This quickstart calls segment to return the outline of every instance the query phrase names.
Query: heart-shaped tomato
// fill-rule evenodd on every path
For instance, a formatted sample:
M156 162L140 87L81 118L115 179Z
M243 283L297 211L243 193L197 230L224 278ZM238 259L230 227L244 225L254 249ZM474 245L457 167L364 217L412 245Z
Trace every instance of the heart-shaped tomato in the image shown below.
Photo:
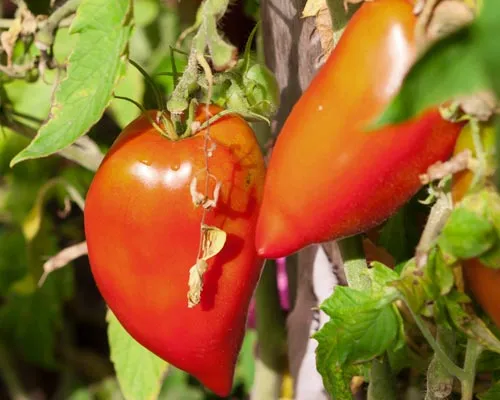
M194 375L206 386L219 395L227 395L231 389L235 364L244 334L249 303L260 275L263 262L256 254L254 240L255 225L262 194L265 169L262 155L251 128L238 116L225 116L210 124L208 141L205 129L187 138L174 141L163 136L154 129L149 119L143 115L126 127L114 144L97 172L87 195L85 210L85 229L92 272L99 289L110 308L129 333L140 343L170 363ZM226 241L221 251L208 261L199 304L189 308L187 298L190 269L199 257L200 231L204 207L195 203L204 201L217 199L215 207L207 209L204 225L222 229L226 234ZM208 117L201 106L196 120L202 124ZM211 115L222 111L212 106ZM207 182L207 164L210 175Z

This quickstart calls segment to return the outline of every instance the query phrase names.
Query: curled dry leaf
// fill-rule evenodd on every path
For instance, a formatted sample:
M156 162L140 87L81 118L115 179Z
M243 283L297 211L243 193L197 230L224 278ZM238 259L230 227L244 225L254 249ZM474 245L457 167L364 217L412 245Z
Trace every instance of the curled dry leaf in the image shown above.
M415 261L418 268L422 268L427 264L428 254L431 248L446 222L452 210L452 202L451 197L444 193L440 193L435 204L432 207L425 227L415 251Z
M425 174L420 175L420 180L424 186L434 180L439 180L449 175L468 169L471 161L472 155L471 150L464 150L464 151L452 157L449 161L443 162L438 162L430 166Z
M188 301L188 307L191 308L200 303L203 286L203 276L208 268L208 264L207 261L218 254L224 247L227 237L226 232L214 226L202 225L201 230L201 251L195 264L189 269L189 278L188 282L189 290L187 295Z
M473 20L474 16L474 11L461 0L442 0L435 8L430 19L427 30L427 40L432 41L436 40L450 33Z
M21 20L16 18L13 22L9 30L2 32L0 36L0 43L2 48L5 52L7 56L7 67L12 67L12 60L13 50L17 40L21 33L22 29Z
M494 93L490 91L483 91L470 96L465 96L457 99L459 103L461 108L465 113L474 118L480 121L488 121L492 117L494 113L500 113L500 106L496 97Z
M334 40L331 16L326 0L308 0L303 10L302 15L303 18L310 17L315 17L315 24L320 40L322 50L325 58L329 55L334 46Z
M197 178L194 176L190 184L190 192L193 204L197 207L201 205L204 209L208 210L217 206L217 204L222 184L222 182L218 181L216 183L213 194L213 198L211 199L203 193L199 192L197 188L198 182Z
M43 273L38 283L38 286L41 287L50 273L65 266L72 261L82 256L87 254L87 245L86 240L77 244L71 246L64 249L48 260L44 263L43 268Z

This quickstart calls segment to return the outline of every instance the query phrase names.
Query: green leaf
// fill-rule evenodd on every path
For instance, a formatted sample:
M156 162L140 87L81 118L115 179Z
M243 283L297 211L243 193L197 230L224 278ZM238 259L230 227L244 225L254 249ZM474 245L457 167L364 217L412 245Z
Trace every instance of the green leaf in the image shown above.
M125 74L127 45L131 30L131 4L129 0L116 0L110 8L105 0L83 0L79 8L70 32L79 34L77 45L69 58L69 63L66 77L57 88L51 110L51 118L42 127L33 141L11 161L11 166L26 159L48 156L68 146L84 134L99 120L110 101L114 89L118 81Z
M487 219L478 214L463 207L458 207L451 214L438 240L438 243L445 253L449 253L457 258L466 259L472 258L480 255L489 250L494 245L497 238L495 228Z
M375 295L345 287L335 287L334 294L321 305L321 309L331 316L331 320L324 325L313 337L318 341L317 353L317 367L329 392L335 398L348 389L349 368L349 364L369 361L375 357L380 355L390 348L399 348L402 344L401 318L395 307L391 304L396 298L394 289L390 291L385 296Z
M427 265L424 272L435 289L435 296L445 295L451 291L455 282L455 279L452 267L445 262L441 252L435 249L430 252Z
M478 394L477 396L479 400L498 400L500 397L500 381L497 381L485 392Z
M486 373L494 371L500 371L500 354L490 351L483 351L480 356L476 365L478 373L486 372Z
M323 384L330 395L335 399L352 399L350 384L351 378L357 374L357 371L353 371L353 366L346 367L339 361L337 351L337 346L339 346L337 331L338 326L335 321L329 321L313 336L318 342L318 346L316 350L316 366L323 379Z
M467 94L488 87L488 77L484 69L481 55L478 50L475 32L473 26L467 26L435 42L421 57L413 66L408 73L399 92L382 114L378 118L373 128L378 128L382 125L400 123L418 115L428 108L448 100L455 96Z
M167 371L168 364L134 340L122 326L112 312L108 311L107 317L108 325L108 336L111 353L111 359L114 365L119 383L126 400L140 400L156 399L160 391L163 379Z
M469 301L464 295L454 291L453 294L443 298L450 317L455 325L470 338L474 339L485 348L494 352L500 353L500 341L491 331L481 319L476 316L473 312L463 307Z
M318 340L320 346L327 345L330 340L336 342L335 356L337 361L342 364L350 362L370 360L396 344L399 337L399 325L400 321L396 312L390 304L396 299L392 297L382 298L378 297L374 298L369 294L338 285L335 289L335 293L320 306L323 311L329 310L332 318L329 323L336 326L335 338L329 337L321 330L313 336Z
M420 310L428 298L434 298L436 291L433 287L433 282L430 280L428 275L421 269L416 267L414 259L410 259L403 268L400 279L391 283L391 286L395 287L404 297L413 310Z
M371 289L372 293L379 294L383 294L385 291L388 283L398 279L399 275L394 271L381 263L377 262L372 262L372 268L368 269L367 272L370 276L371 280Z

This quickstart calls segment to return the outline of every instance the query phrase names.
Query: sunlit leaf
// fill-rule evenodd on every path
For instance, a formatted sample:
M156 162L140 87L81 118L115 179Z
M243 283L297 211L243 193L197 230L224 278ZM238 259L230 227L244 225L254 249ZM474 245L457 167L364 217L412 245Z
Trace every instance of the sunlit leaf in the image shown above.
M69 63L66 77L60 84L55 93L54 101L51 107L51 118L42 127L33 141L11 161L11 165L27 159L47 156L70 145L89 130L100 118L111 99L115 85L125 72L127 43L131 32L131 0L116 0L110 8L104 0L83 0L71 28L71 33L80 34L75 49L69 58Z
M111 311L108 311L107 317L108 325L108 336L111 353L111 360L113 361L118 380L124 396L126 400L149 399L151 400L156 399L161 389L163 380L167 371L168 364L145 348L132 338L120 323Z

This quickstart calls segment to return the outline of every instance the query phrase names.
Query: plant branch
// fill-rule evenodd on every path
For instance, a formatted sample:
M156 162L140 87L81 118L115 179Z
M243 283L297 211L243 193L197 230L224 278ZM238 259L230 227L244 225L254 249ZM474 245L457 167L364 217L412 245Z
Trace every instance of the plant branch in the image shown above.
M395 380L391 369L387 355L386 354L379 360L375 358L372 362L372 366L370 370L370 382L367 394L367 400L396 400L397 398L396 389L394 384Z
M423 268L427 262L428 253L437 237L444 226L452 210L451 198L448 195L441 193L436 202L431 209L427 222L416 249L415 257L415 261L418 268Z
M402 301L403 300L423 335L439 359L440 362L447 371L462 381L467 379L467 375L465 371L459 367L450 359L446 353L436 341L432 334L428 328L422 320L412 309L403 297Z
M453 385L454 377L442 364L437 354L434 354L427 371L427 390L425 400L432 400L445 399L449 397L453 390ZM456 350L456 336L454 331L443 326L439 325L437 328L436 340L439 346L442 347L446 354L451 354L454 359L454 357Z
M476 371L476 366L477 360L483 350L483 348L476 340L469 338L467 344L465 356L464 369L465 375L464 379L461 379L462 395L462 400L473 400L473 393Z
M344 265L345 274L349 287L358 290L366 290L370 288L370 279L365 273L368 267L363 249L361 236L357 235L355 236L349 237L338 241L339 247Z
M229 0L207 0L202 3L199 16L200 20L195 24L199 28L193 39L193 43L188 60L188 64L183 74L175 88L167 104L167 108L172 115L172 119L177 127L181 126L180 121L182 116L189 106L189 97L190 93L197 85L197 81L199 74L199 61L203 59L207 48L213 65L216 70L223 70L233 65L234 63L236 48L222 39L217 30L217 22L224 14L229 4Z
M57 30L64 19L75 13L82 0L68 0L68 1L55 10L46 20L39 24L39 28L35 35L35 42L38 48L45 51L49 50L53 45Z

